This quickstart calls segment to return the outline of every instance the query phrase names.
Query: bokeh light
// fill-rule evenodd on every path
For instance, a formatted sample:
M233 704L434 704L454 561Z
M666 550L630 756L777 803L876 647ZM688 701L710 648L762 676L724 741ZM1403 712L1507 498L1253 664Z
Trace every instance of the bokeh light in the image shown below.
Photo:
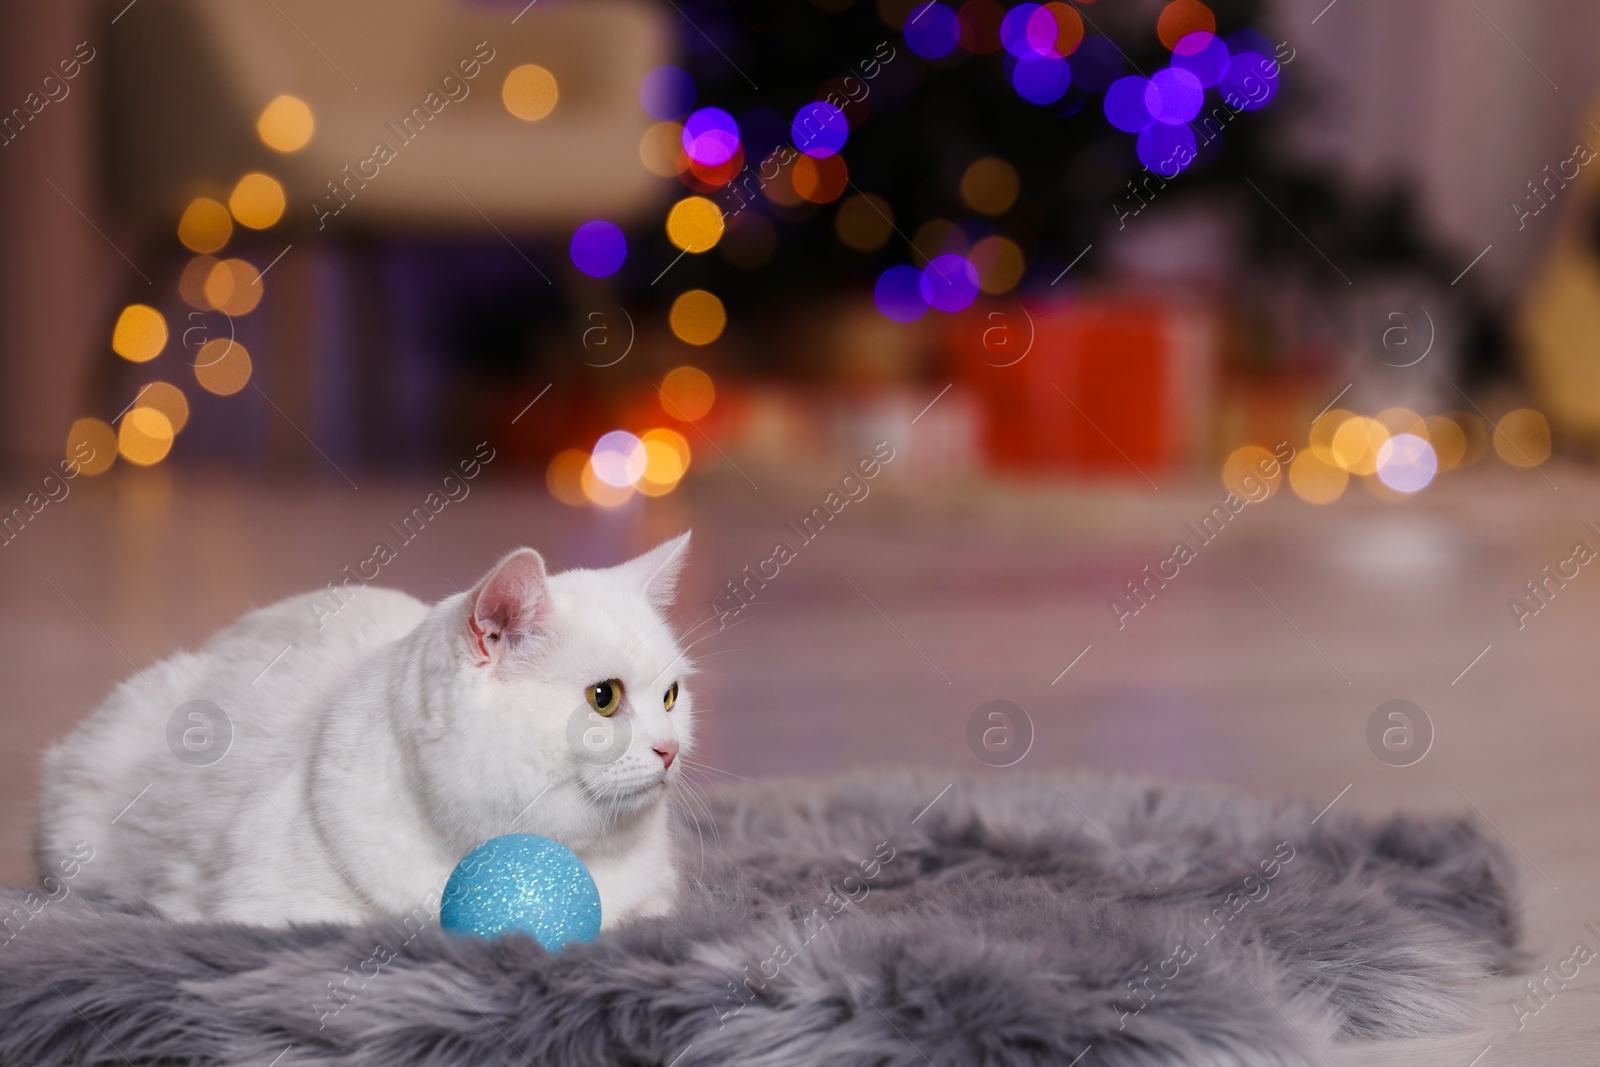
M682 341L695 345L707 345L717 340L726 328L727 317L723 303L717 296L703 289L693 289L680 294L674 301L669 313L669 325L673 334Z
M1131 133L1140 133L1154 121L1146 102L1150 82L1141 76L1128 76L1117 80L1107 89L1102 106L1108 122L1117 129Z
M1467 438L1460 424L1454 419L1447 416L1434 416L1427 419L1425 423L1427 438L1434 449L1441 472L1452 470L1462 465L1466 461L1468 447Z
M569 255L574 266L584 274L598 278L611 276L620 269L627 256L627 242L620 228L606 220L592 220L579 226L572 237L569 247Z
M715 403L716 393L713 381L707 373L697 367L686 365L671 370L663 379L659 389L662 409L669 415L682 421L693 422L702 418L711 411Z
M1019 58L1055 55L1054 46L1055 31L1054 22L1039 4L1027 2L1012 7L1003 17L1000 28L1000 39L1003 48L1014 57ZM1041 35L1030 32L1031 22L1035 15L1042 15L1050 24L1049 40L1045 40Z
M507 111L520 120L533 123L549 115L558 104L559 90L555 77L547 68L534 64L522 64L509 71L502 86L502 99Z
M282 185L275 179L264 173L252 172L241 178L230 195L228 205L230 211L237 223L252 229L265 229L280 221L286 205L285 195Z
M200 310L214 310L205 293L205 285L213 268L219 261L214 257L207 255L193 257L188 261L180 275L178 286L179 294L185 302Z
M1198 79L1189 71L1179 68L1169 68L1154 73L1145 91L1145 108L1156 121L1172 125L1186 124L1198 114L1204 98L1204 91Z
M1376 473L1379 480L1391 489L1407 494L1416 493L1431 483L1438 469L1438 462L1435 452L1427 440L1413 433L1400 433L1388 438L1379 449L1376 456Z
M1058 101L1066 92L1071 82L1071 72L1067 61L1057 56L1034 55L1015 60L1011 78L1013 87L1022 98L1037 105L1044 105Z
M1275 95L1278 85L1277 62L1259 53L1246 51L1232 54L1227 69L1217 86L1225 103L1238 110L1255 110L1266 106Z
M703 197L691 196L678 201L669 212L666 222L666 232L672 244L679 249L693 253L702 253L716 246L724 231L724 222L721 209L713 202Z
M1325 459L1314 450L1308 449L1297 454L1289 468L1289 480L1291 488L1297 497L1306 502L1317 505L1325 505L1337 500L1344 492L1349 482L1349 473L1344 467Z
M692 77L684 70L675 66L667 65L655 68L646 74L641 82L639 97L641 105L648 114L659 120L670 120L680 118L688 113L696 98L696 90Z
M929 305L921 290L922 272L915 267L908 265L896 265L887 269L879 276L874 289L874 302L881 313L892 320L903 323L917 320L927 312Z
M893 231L893 212L888 202L872 194L856 194L841 202L835 217L835 231L844 245L861 252L872 252L883 246Z
M1021 282L1026 268L1026 262L1020 246L1008 237L997 235L991 235L981 239L973 245L967 257L978 272L980 288L985 294L998 295L1011 291Z
M1283 480L1283 471L1274 454L1266 448L1253 444L1240 447L1229 455L1222 469L1222 481L1227 490L1239 498L1255 503L1268 499L1276 493ZM1266 472L1276 472L1269 476Z
M908 16L903 30L905 42L909 49L918 55L928 59L939 59L951 53L957 46L960 36L960 25L955 11L940 3L924 3L913 9Z
M111 344L114 352L132 362L146 362L158 356L164 348L168 339L168 329L164 317L155 308L142 304L133 304L124 308L114 325Z
M1217 85L1226 72L1230 58L1228 47L1220 38L1209 32L1194 32L1182 38L1173 50L1172 66L1186 70L1194 75L1202 87L1209 88Z
M660 428L649 430L640 437L646 453L645 469L635 484L637 491L649 496L662 496L674 489L688 470L690 455L688 442L682 435L671 429Z
M702 108L691 113L685 122L681 136L683 150L694 161L706 166L717 166L731 160L740 145L738 124L729 113L719 108Z
M730 158L717 165L709 165L698 162L680 150L677 162L677 175L684 185L697 193L710 193L727 184L744 168L745 159L742 146L738 146Z
M586 461L580 473L580 488L583 495L589 503L608 508L618 507L628 502L634 495L634 488L630 485L619 487L613 486L598 477L592 461Z
M215 338L203 344L197 352L194 366L197 382L207 391L220 396L232 395L243 389L251 377L252 365L248 352L239 342L226 338Z
M790 175L795 191L805 200L815 203L828 203L842 195L848 186L848 168L842 157L836 155L819 158L803 154L794 162Z
M1006 160L993 156L977 159L964 170L960 182L960 191L963 201L973 210L985 215L996 216L1008 211L1014 204L1020 192L1020 179L1014 166Z
M1550 457L1552 444L1550 429L1546 418L1538 411L1524 408L1512 411L1503 416L1496 425L1493 441L1495 451L1505 461L1518 467L1534 467L1546 461Z
M204 196L192 201L181 216L177 232L180 242L192 251L199 253L210 253L220 250L228 241L232 232L232 218L228 208L216 200Z
M1188 125L1171 125L1161 122L1154 122L1140 133L1136 142L1136 153L1141 162L1154 173L1167 178L1173 177L1192 163L1197 155L1197 142L1193 131Z
M581 507L590 502L583 489L583 474L589 463L589 453L580 449L566 449L552 458L546 472L546 484L552 496L562 503L574 507Z
M664 121L653 124L647 129L640 140L639 155L642 163L649 172L660 177L670 178L677 176L679 156L682 152L682 127L678 122Z
M144 386L137 395L135 401L136 406L149 407L161 412L167 419L174 434L181 431L186 424L189 416L189 405L183 392L175 386L165 381L153 381Z
M1174 50L1183 38L1198 32L1214 33L1216 26L1215 17L1209 8L1198 0L1173 0L1163 8L1157 23L1157 34L1162 44L1170 51Z
M118 451L122 457L139 466L149 466L160 462L170 452L174 437L173 427L165 415L154 408L135 406L124 414L118 433Z
M1309 447L1323 462L1337 464L1332 448L1333 437L1345 421L1353 417L1353 413L1343 409L1332 409L1317 417L1311 424L1309 435Z
M964 230L955 223L945 219L934 219L921 224L912 236L911 241L914 264L923 269L934 256L945 253L963 255L969 251L970 243Z
M315 130L315 121L310 107L302 100L291 95L284 94L276 97L264 108L257 120L256 129L261 141L271 149L285 153L295 152L304 147L311 139Z
M104 421L96 418L85 417L75 420L70 426L66 444L66 458L78 464L80 473L91 476L102 474L113 465L118 451L116 431Z
M923 271L919 284L921 295L928 305L945 312L958 312L971 305L979 292L979 281L976 269L970 261L960 255L944 254L933 257Z
M644 473L647 465L647 452L641 439L628 431L615 430L601 436L592 450L590 461L596 477L614 488L631 487Z
M1405 433L1409 433L1428 440L1428 433L1425 420L1415 412L1408 408L1396 406L1386 409L1374 417L1391 436Z
M1378 452L1390 435L1384 426L1376 420L1360 416L1352 416L1342 422L1332 436L1330 447L1334 462L1352 474L1364 476L1376 473Z
M814 101L803 106L798 110L790 128L793 147L808 156L822 158L835 155L842 149L848 137L849 125L842 111L831 104L821 101Z
M204 298L211 308L235 317L247 314L255 309L264 294L264 281L255 267L243 259L232 258L215 262L207 276L203 288Z
M1000 29L1006 10L995 0L969 0L959 8L957 13L960 29L960 46L972 53L982 55L989 54L1001 49Z
M1068 56L1075 52L1084 38L1084 24L1081 16L1076 9L1069 4L1061 2L1052 2L1044 5L1045 13L1055 23L1056 35L1049 54ZM1035 16L1029 23L1030 41L1038 42L1039 17Z

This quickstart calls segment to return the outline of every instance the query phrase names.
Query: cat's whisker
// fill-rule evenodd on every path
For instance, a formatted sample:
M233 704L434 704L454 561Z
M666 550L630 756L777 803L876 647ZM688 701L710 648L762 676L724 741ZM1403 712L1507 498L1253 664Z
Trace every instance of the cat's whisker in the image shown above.
M733 778L759 785L768 785L769 783L739 775L714 766L702 761L696 760L691 757L682 757L685 761L686 765L700 770L718 773Z

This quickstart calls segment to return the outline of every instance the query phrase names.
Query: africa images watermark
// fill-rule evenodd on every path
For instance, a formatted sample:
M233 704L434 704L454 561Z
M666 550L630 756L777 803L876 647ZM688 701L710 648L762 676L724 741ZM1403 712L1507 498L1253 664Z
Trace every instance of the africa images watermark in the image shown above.
M1270 497L1285 468L1294 460L1297 451L1286 442L1281 442L1273 449L1273 456L1258 460L1253 472L1248 472L1239 479L1238 487L1243 496L1231 491L1196 523L1189 521L1185 528L1197 539L1199 547L1192 546L1186 539L1176 542L1170 556L1154 565L1147 565L1142 569L1143 578L1125 582L1127 594L1119 598L1108 598L1107 605L1120 630L1127 628L1127 620L1141 613L1154 599L1157 592L1180 575L1183 567L1198 558L1199 550L1213 541L1248 504L1261 502Z
M1540 614L1569 582L1575 580L1582 572L1582 568L1597 558L1597 551L1585 540L1577 540L1568 556L1554 564L1546 564L1540 571L1541 576L1523 583L1526 599L1515 597L1508 598L1507 603L1519 631L1527 628L1528 620ZM1591 521L1584 524L1583 530L1600 540L1600 529Z
M21 534L52 502L61 503L71 494L70 482L80 474L84 466L93 462L97 454L92 444L85 439L73 445L71 458L59 462L60 477L50 473L42 479L38 490L27 492L20 505L0 516L0 547L6 547Z
M82 866L94 860L95 850L87 841L81 841L73 846L69 856L58 860L53 871L42 878L44 894L31 890L24 895L19 905L0 915L0 931L5 935L0 941L0 950L4 949L22 933L31 922L51 904L58 902L72 893L69 882L79 874Z

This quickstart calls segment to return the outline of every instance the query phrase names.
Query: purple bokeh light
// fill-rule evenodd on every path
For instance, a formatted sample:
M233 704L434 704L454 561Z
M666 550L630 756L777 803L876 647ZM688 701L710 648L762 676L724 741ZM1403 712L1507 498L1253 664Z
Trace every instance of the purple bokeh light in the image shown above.
M627 242L622 232L615 224L602 220L593 220L579 226L572 237L569 248L569 255L575 267L587 275L598 278L610 276L620 269L627 256Z
M959 19L954 10L940 3L930 2L919 5L909 13L903 31L906 44L915 53L925 58L936 59L946 56L956 48L960 35Z
M696 90L692 78L686 71L674 66L667 65L655 68L646 74L641 83L639 94L640 102L646 112L658 120L678 119L687 113L693 105L696 95Z
M1240 52L1231 57L1227 70L1218 85L1218 89L1225 103L1230 107L1241 110L1255 110L1266 106L1275 96L1279 81L1277 62L1260 53Z
M1016 60L1012 73L1012 83L1019 95L1034 104L1043 105L1055 102L1065 94L1071 82L1071 70L1066 60L1058 56L1048 56L1035 54Z
M1226 44L1213 34L1205 31L1197 31L1182 38L1173 51L1172 66L1186 70L1195 76L1204 89L1217 85L1226 71L1231 53Z
M914 321L922 317L928 311L928 303L921 293L922 272L909 265L902 264L888 268L880 276L874 288L874 302L882 314L895 321L904 323Z
M1140 133L1154 120L1147 105L1147 91L1151 84L1147 79L1137 76L1128 76L1117 80L1107 89L1103 103L1106 118L1115 128L1131 133Z
M1154 73L1145 91L1144 105L1148 112L1156 121L1172 125L1186 124L1197 115L1204 100L1204 90L1194 75L1183 69L1169 68Z
M919 291L922 299L935 309L946 312L957 312L971 305L979 292L979 278L975 266L961 255L944 254L933 258L921 273Z
M793 146L808 156L823 158L837 154L846 142L849 132L849 123L840 108L822 101L814 101L799 108L790 127Z
M719 108L709 107L694 111L686 118L682 134L682 143L685 151L692 160L704 166L719 166L733 157L740 147L738 125L729 113Z
M1188 125L1170 125L1154 121L1140 133L1136 143L1136 153L1141 163L1151 171L1162 177L1171 178L1191 164L1197 155L1196 137Z

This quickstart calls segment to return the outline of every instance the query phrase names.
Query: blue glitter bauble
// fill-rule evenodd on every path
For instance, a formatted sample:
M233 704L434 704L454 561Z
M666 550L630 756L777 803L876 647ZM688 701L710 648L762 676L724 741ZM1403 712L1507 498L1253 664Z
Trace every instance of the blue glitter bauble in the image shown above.
M445 888L440 911L440 926L451 933L492 937L508 930L519 930L536 938L546 949L557 951L570 941L591 942L601 929L601 905L596 883L579 857L559 842L539 835L511 834L493 838L469 852L452 872Z

